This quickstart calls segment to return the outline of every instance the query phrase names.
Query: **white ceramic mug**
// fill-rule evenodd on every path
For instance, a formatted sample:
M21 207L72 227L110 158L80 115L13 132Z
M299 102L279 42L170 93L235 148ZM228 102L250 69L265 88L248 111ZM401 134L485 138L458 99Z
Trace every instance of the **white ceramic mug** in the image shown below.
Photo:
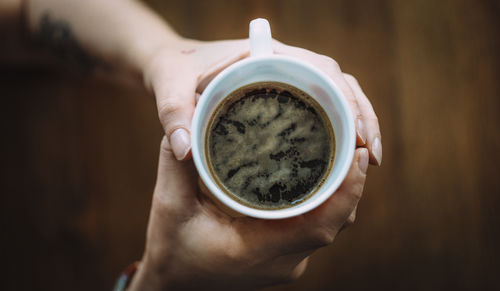
M217 203L239 214L264 219L279 219L297 216L317 207L331 196L337 189L344 179L351 165L355 148L355 129L352 114L346 100L341 91L326 74L307 63L298 59L286 56L273 54L271 34L269 24L266 19L255 19L250 24L250 57L232 64L216 76L209 84L200 97L193 117L191 133L192 156L202 182L215 198ZM205 144L208 131L209 122L217 107L231 93L237 89L256 82L279 82L291 85L305 92L317 101L326 113L334 131L335 139L335 155L332 167L320 187L306 200L288 208L266 210L254 208L240 203L226 194L217 184L209 169Z

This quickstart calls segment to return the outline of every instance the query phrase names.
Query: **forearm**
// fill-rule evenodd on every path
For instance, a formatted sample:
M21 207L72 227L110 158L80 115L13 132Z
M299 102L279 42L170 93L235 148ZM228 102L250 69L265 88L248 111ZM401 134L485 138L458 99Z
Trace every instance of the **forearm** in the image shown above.
M65 61L80 63L85 66L99 63L112 68L129 71L133 73L141 73L145 65L154 53L161 48L175 45L181 39L161 18L141 3L130 0L87 0L83 1L41 0L30 0L26 3L25 10L27 25L37 41L50 49Z

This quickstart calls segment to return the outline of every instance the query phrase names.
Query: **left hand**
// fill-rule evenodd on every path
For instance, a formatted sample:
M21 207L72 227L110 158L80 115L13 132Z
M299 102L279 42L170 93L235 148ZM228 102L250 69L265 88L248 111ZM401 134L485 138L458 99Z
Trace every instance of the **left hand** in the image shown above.
M205 42L184 39L180 39L155 53L143 70L146 84L155 95L160 119L166 135L169 140L176 158L180 160L186 160L190 158L190 134L191 122L197 98L215 75L231 64L250 55L248 39ZM365 95L354 77L342 72L338 64L331 58L300 48L290 46L274 41L274 53L287 55L310 63L327 74L341 89L350 105L355 121L357 136L357 145L366 147L369 151L370 163L380 166L382 159L382 153L381 136L377 118L370 102Z

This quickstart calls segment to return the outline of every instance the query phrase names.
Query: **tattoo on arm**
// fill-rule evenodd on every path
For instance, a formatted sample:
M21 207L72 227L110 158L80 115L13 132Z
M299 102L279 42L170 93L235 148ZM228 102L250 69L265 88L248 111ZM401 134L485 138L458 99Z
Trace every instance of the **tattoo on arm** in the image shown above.
M61 60L72 65L76 65L86 71L91 71L97 65L97 61L86 53L77 41L68 22L61 20L55 20L48 12L41 16L38 30L35 35L35 42L42 47L48 50Z

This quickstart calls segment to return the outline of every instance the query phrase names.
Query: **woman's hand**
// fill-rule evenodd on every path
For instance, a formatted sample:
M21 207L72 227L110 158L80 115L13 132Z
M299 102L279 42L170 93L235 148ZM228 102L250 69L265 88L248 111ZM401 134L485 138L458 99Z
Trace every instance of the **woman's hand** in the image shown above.
M297 217L281 220L260 220L246 217L233 218L220 211L212 202L200 193L196 182L197 174L192 162L178 162L190 158L190 141L189 130L197 98L212 78L227 66L249 55L248 40L235 40L212 42L182 40L167 49L160 49L148 63L145 70L145 82L156 96L160 120L167 134L162 141L158 175L148 229L146 249L141 266L131 285L131 289L189 289L214 287L230 289L250 289L285 282L298 277L306 268L308 256L317 248L330 244L342 227L353 222L356 214L356 206L362 194L368 163L380 165L382 157L381 136L377 118L370 103L353 77L342 72L336 62L330 58L302 49L285 45L275 41L273 52L294 57L310 63L326 73L340 88L348 100L356 121L358 145L351 168L343 184L329 200L313 211Z
M146 86L152 90L156 98L160 121L169 140L176 158L181 161L190 158L190 135L191 121L197 99L210 80L219 72L236 61L248 56L248 40L234 40L207 42L188 40L181 40L175 44L169 43L168 48L159 50L147 65L144 72Z
M196 184L197 174L192 162L179 162L175 157L168 139L164 138L161 145L157 181L153 197L153 202L148 225L146 249L140 266L130 286L130 290L170 290L219 288L233 290L246 290L290 281L300 276L306 268L308 256L316 249L331 243L342 227L354 221L356 206L362 195L369 158L367 148L358 148L355 152L354 159L349 172L341 187L324 203L313 211L297 217L281 220L260 220L247 217L233 218L220 211L210 200L200 193Z
M177 160L185 160L190 158L190 135L191 121L196 101L196 97L216 74L229 65L249 55L249 43L247 39L206 42L191 40L180 37L153 11L148 8L140 1L128 0L102 1L98 0L76 1L48 0L30 0L24 6L27 26L33 31L38 39L66 61L81 63L88 66L96 63L105 64L105 67L142 76L147 87L152 91L156 98L160 120ZM370 103L352 76L343 74L335 61L330 58L307 50L289 46L274 41L274 50L276 54L288 55L310 63L326 73L341 89L349 102L354 115L357 132L357 145L368 147L371 164L380 165L382 158L381 138L377 120ZM21 15L21 4L14 1L8 13Z
M175 43L169 42L165 48L158 50L148 62L143 71L146 84L152 91L156 97L160 121L170 142L175 157L179 160L190 159L190 134L191 122L197 98L212 78L227 66L249 55L249 45L248 40L234 40L207 42L179 39ZM355 121L357 132L357 145L366 147L369 151L370 163L380 165L382 158L381 136L377 118L369 101L352 75L342 73L337 63L331 58L300 48L285 45L275 40L274 45L274 53L287 55L310 63L326 73L341 89L350 105Z

